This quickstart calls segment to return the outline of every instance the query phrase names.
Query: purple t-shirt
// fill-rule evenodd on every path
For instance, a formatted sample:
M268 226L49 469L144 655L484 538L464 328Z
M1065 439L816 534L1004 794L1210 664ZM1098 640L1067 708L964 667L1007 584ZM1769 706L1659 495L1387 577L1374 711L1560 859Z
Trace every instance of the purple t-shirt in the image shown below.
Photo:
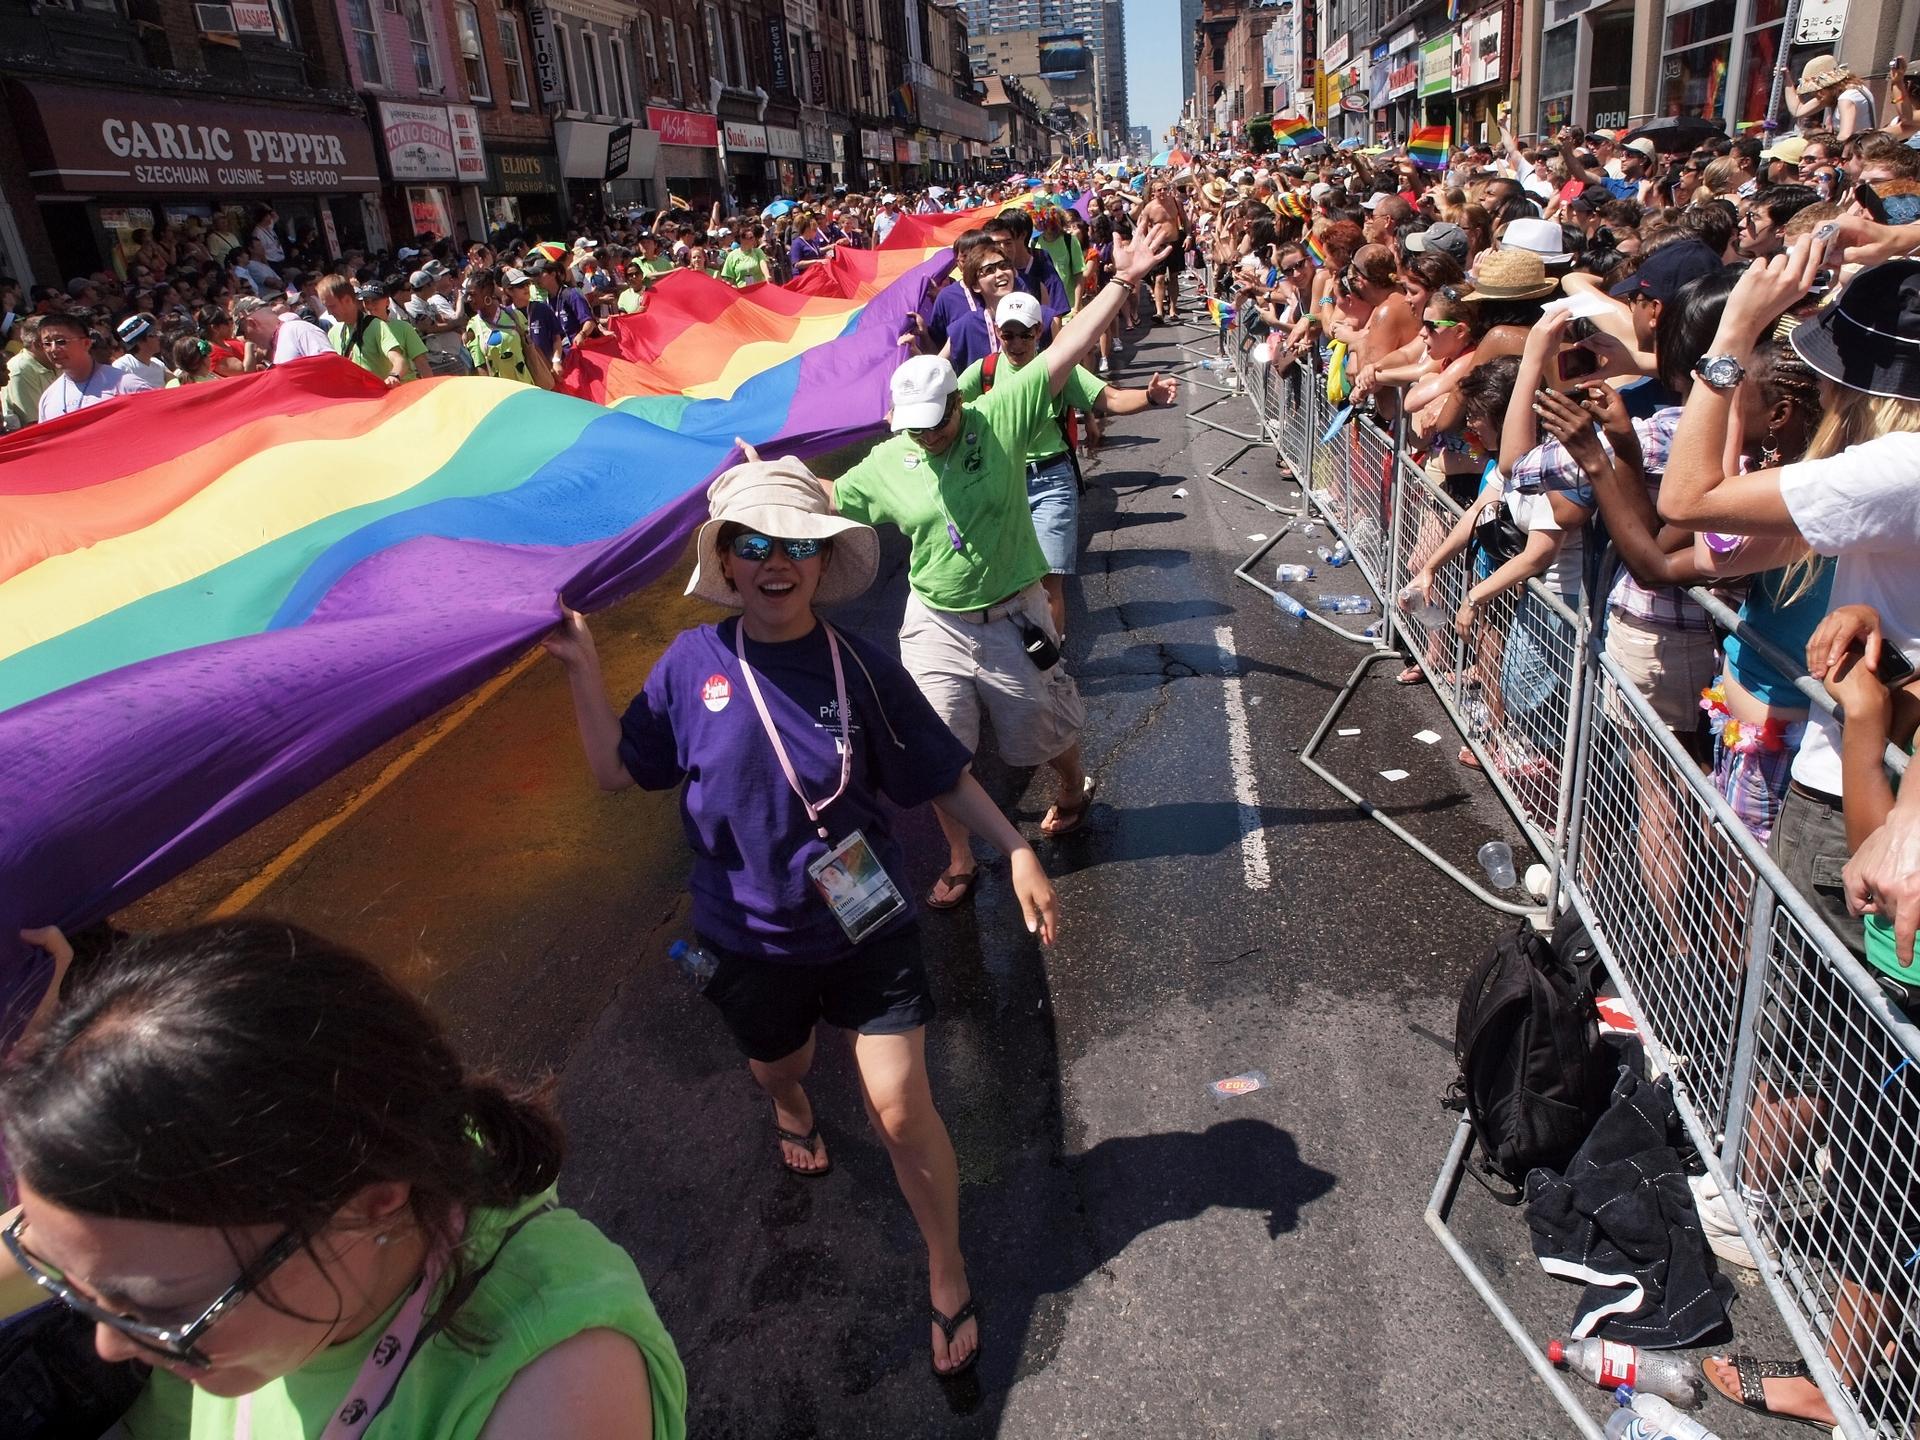
M976 311L961 318L949 331L948 338L951 346L949 358L957 373L962 373L972 364L996 350L984 310ZM1040 349L1045 350L1050 342L1054 313L1043 301Z
M789 253L790 262L796 275L800 274L803 261L823 259L827 253L823 236L821 242L817 242L800 235L795 235L790 244Z
M555 346L563 337L570 344L582 327L592 319L592 309L577 288L563 286L554 296L534 298L528 307L530 332L534 343L543 354L551 355Z
M927 330L934 350L945 344L952 329L963 317L980 309L980 301L968 292L962 282L954 281L939 290L926 321ZM1047 303L1045 295L1024 275L1016 276L1016 288Z
M733 645L738 618L682 632L663 655L622 719L621 760L641 787L667 789L683 781L682 820L694 857L691 881L694 927L724 949L788 963L824 963L848 954L846 935L807 875L807 867L857 829L909 901L895 928L914 913L902 852L892 833L892 809L918 806L954 788L971 760L969 752L940 720L895 658L840 629L854 764L846 792L822 813L832 841L822 841L786 779L742 678ZM775 644L746 643L747 656L803 789L816 804L833 793L840 775L835 687L825 630L820 625L800 640Z

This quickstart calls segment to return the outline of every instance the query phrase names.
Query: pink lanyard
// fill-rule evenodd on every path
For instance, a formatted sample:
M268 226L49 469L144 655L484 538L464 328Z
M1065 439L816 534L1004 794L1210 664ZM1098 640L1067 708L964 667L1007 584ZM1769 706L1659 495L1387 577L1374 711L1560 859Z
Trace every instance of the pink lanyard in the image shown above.
M411 1357L425 1319L426 1306L446 1268L448 1257L444 1250L436 1249L428 1257L413 1291L369 1353L352 1385L321 1435L320 1440L358 1440L384 1408ZM252 1440L252 1395L243 1395L236 1403L236 1440ZM464 1230L464 1214L457 1209L452 1216L455 1231Z
M839 645L835 631L824 620L820 621L826 632L835 682L841 764L839 785L831 796L817 805L810 800L802 789L787 751L765 704L754 673L744 654L744 619L736 627L736 655L752 701L789 785L802 804L823 841L829 838L827 829L820 821L820 814L841 797L849 784L852 766L848 709L849 703Z

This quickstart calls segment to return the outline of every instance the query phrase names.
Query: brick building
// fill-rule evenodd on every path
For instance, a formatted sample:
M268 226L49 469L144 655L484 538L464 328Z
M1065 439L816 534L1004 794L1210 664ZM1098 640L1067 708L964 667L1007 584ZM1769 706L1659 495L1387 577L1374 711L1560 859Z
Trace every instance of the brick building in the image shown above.
M0 145L0 271L49 285L108 265L135 231L230 211L245 233L257 206L272 204L288 228L313 227L347 246L366 240L368 205L382 183L372 138L356 103L332 0L248 0L196 5L190 0L143 0L137 19L124 0L94 0L84 5L0 6L0 102L11 138Z

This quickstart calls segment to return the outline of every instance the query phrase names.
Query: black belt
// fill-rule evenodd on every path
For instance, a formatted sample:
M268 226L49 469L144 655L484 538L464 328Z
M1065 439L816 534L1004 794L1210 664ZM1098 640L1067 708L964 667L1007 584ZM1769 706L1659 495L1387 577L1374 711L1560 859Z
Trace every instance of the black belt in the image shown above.
M1842 797L1830 794L1807 786L1795 779L1790 779L1789 784L1790 791L1813 803L1832 811L1844 813Z

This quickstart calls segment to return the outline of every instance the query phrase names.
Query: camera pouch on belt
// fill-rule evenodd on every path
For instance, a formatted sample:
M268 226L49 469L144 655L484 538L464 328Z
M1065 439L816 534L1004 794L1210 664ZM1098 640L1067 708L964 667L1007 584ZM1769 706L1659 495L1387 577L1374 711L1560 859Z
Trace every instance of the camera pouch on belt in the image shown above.
M1059 647L1045 632L1031 621L1021 616L1015 616L1015 622L1021 633L1026 654L1036 667L1043 672L1052 669L1060 659Z

